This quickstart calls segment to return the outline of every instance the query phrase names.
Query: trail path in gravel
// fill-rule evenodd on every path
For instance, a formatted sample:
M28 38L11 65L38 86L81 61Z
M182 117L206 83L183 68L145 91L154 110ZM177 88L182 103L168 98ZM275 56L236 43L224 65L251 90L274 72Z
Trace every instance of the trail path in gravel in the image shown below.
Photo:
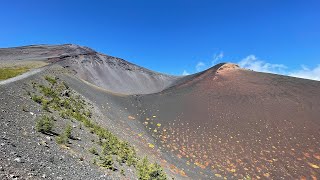
M20 80L24 79L30 76L38 73L46 69L48 67L40 67L42 68L33 69L29 71L15 77L11 78L1 81L0 80L0 85L4 85L7 84Z

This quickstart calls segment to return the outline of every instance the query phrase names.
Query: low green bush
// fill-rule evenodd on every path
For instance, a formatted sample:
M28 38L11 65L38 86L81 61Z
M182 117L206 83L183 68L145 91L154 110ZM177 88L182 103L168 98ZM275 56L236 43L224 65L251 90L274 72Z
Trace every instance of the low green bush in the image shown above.
M138 174L138 178L141 180L165 180L167 179L166 175L163 171L162 167L159 165L155 163L149 163L147 157L145 157L139 161L137 165Z
M39 85L40 91L47 97L56 97L57 95L53 88L44 86L43 85Z
M71 138L72 136L72 127L69 123L65 129L64 133L67 138Z
M45 76L45 80L46 80L53 85L57 83L57 82L56 78L48 76Z
M56 140L57 144L62 144L66 145L68 143L68 139L64 134L60 134L60 135L56 137Z
M32 100L40 104L42 103L43 97L35 95L33 95L32 98Z
M62 144L67 145L69 142L69 138L73 137L72 136L72 129L71 125L68 124L64 130L64 132L59 135L56 139L56 141L58 144Z
M49 117L45 115L41 117L36 121L36 129L38 132L45 133L51 133L54 125L53 121L53 117Z
M111 170L115 170L114 166L113 168L114 161L113 163L113 159L111 155L107 155L103 157L101 157L101 161L100 166L104 167Z
M89 152L95 155L99 155L98 151L93 147L89 149Z

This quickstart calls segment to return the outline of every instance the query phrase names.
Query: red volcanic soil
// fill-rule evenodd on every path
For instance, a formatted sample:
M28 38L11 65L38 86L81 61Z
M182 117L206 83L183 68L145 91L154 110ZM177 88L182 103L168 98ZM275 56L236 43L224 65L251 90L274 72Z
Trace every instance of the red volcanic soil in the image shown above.
M319 82L271 74L261 73L240 69L236 65L228 64L220 64L204 72L184 78L174 86L157 94L145 95L139 98L140 105L142 112L140 118L154 138L156 138L161 149L169 154L173 154L172 161L177 167L184 170L187 176L194 178L206 178L223 177L236 179L241 178L249 178L258 179L262 178L281 179L315 178L320 176L320 86Z

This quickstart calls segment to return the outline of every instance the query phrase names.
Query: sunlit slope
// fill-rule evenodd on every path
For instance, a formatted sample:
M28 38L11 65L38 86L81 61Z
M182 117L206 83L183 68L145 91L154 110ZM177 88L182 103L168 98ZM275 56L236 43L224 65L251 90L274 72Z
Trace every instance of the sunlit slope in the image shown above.
M158 141L159 146L169 154L174 153L177 166L191 172L196 171L206 177L250 178L281 178L288 179L306 177L306 178L319 177L320 155L320 82L300 79L239 69L236 65L228 64L220 64L204 72L187 77L180 83L160 93L143 96L139 99L141 106L140 118L142 122L149 131ZM199 167L200 171L195 170L194 166Z

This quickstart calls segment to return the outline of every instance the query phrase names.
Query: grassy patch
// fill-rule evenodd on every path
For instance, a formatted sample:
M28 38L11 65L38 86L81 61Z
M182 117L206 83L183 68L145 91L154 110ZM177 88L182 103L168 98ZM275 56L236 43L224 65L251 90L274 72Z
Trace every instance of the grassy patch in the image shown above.
M3 80L11 78L19 75L23 73L28 71L30 69L26 67L13 67L9 68L9 67L7 68L0 68L0 80Z

